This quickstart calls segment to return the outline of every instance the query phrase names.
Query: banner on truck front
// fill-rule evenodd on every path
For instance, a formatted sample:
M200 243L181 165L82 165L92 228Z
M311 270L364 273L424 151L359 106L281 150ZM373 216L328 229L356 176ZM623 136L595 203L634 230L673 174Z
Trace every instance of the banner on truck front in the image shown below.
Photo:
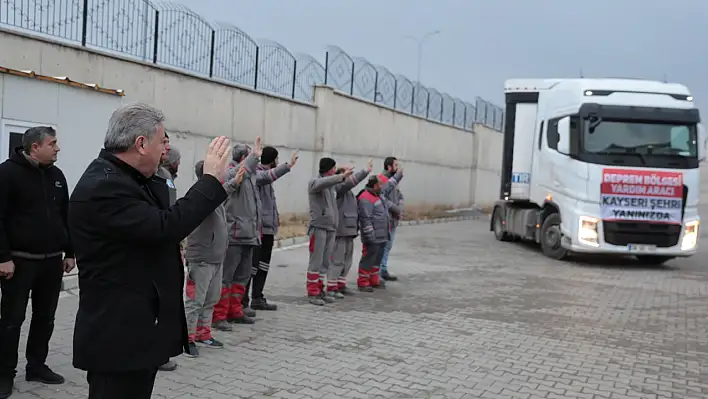
M601 189L601 214L603 220L612 221L641 221L661 223L681 224L683 204L683 176L681 172L658 171L657 172L620 169L603 169Z

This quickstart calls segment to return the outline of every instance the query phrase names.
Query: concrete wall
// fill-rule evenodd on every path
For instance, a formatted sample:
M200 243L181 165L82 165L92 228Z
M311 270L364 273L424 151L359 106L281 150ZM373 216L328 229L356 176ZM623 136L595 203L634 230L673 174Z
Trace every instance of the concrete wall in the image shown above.
M440 124L357 99L325 87L316 87L314 105L270 95L234 85L189 75L183 72L127 60L61 43L0 31L0 66L24 70L33 70L44 75L68 77L76 81L125 90L125 102L141 101L153 104L163 109L168 119L166 125L173 145L181 150L183 158L180 177L175 181L182 194L194 181L192 165L204 155L211 136L226 135L234 141L251 142L259 134L267 144L281 149L280 162L286 161L294 149L300 149L299 164L293 172L276 184L281 212L303 212L307 210L305 181L316 172L316 161L323 155L331 155L341 162L363 167L369 157L374 159L376 171L381 168L383 157L396 155L406 167L406 177L402 185L408 204L424 203L452 205L493 202L498 192L502 134L476 124L475 133ZM98 151L97 143L80 147L93 154ZM105 130L104 126L95 133L102 136Z
M12 133L21 134L28 128L39 125L51 125L57 130L59 149L57 166L61 168L66 176L70 192L89 163L96 157L103 143L107 121L113 111L121 105L123 98L89 90L72 87L66 85L4 74L0 74L0 162L4 161L9 153L9 138Z

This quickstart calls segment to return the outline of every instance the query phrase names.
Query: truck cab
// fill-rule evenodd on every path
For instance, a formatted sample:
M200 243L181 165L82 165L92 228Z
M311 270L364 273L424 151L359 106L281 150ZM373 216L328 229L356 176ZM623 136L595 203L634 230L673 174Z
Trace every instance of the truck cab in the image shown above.
M699 230L698 202L700 194L699 162L705 159L706 135L700 125L700 116L688 89L680 84L630 79L512 79L505 82L506 114L503 145L500 198L492 213L490 227L498 240L529 240L539 243L545 255L555 259L563 259L570 253L598 253L635 256L644 262L658 264L675 257L686 257L696 253Z

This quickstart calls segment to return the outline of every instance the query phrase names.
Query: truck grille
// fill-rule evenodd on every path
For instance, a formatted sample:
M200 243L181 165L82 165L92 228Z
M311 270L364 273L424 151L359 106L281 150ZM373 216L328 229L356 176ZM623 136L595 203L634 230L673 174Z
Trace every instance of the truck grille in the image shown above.
M642 244L655 245L663 248L677 245L680 235L682 226L675 224L665 224L641 222L603 222L604 240L608 244L624 246L630 244Z

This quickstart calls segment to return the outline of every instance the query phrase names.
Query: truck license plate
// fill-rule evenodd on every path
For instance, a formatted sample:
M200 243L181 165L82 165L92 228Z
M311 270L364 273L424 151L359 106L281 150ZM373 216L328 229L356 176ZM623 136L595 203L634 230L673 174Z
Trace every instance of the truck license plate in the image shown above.
M638 244L628 244L627 247L630 252L655 252L656 248L656 245Z

